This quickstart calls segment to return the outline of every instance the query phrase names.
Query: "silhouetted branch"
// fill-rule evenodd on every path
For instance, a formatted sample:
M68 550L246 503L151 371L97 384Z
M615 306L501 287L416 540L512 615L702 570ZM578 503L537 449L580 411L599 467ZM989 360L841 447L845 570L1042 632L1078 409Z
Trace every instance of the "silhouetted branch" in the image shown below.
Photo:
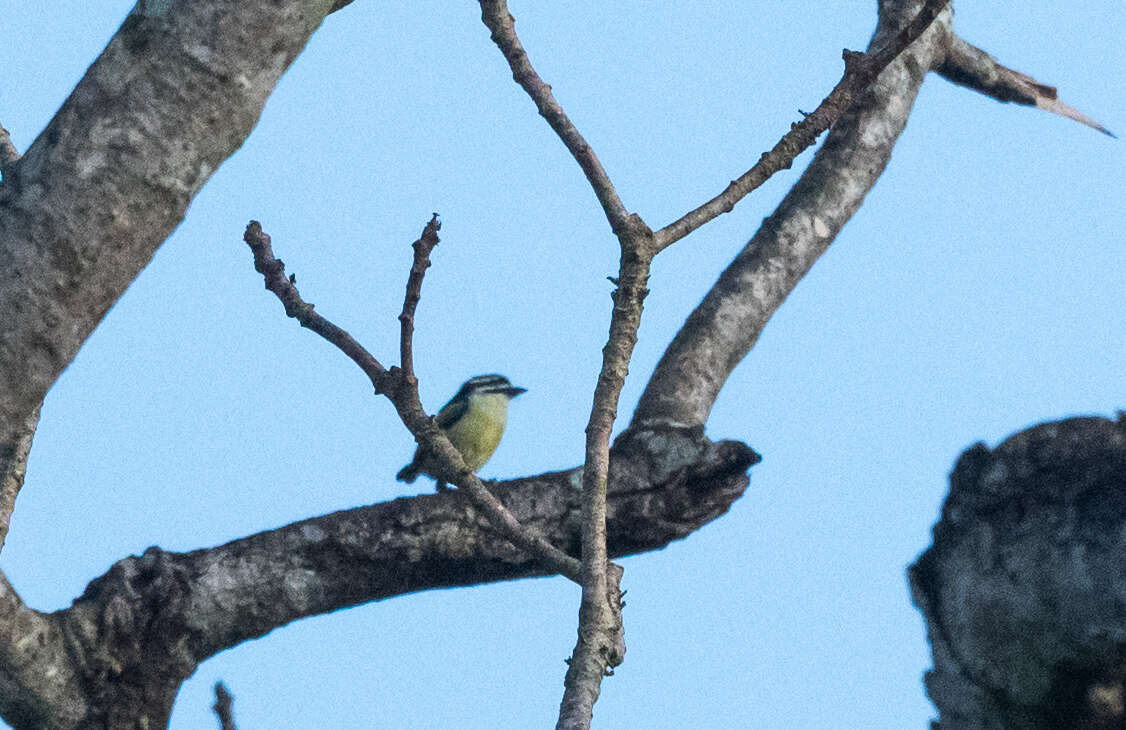
M1117 136L1094 120L1059 100L1056 88L1039 82L1027 75L1003 66L992 56L955 35L951 35L945 61L935 71L951 82L965 86L1002 102L1009 102L1036 107L1083 124L1111 137Z
M232 706L233 702L233 697L227 690L222 682L217 682L214 687L216 699L212 707L218 718L220 725L220 730L237 730L233 718Z

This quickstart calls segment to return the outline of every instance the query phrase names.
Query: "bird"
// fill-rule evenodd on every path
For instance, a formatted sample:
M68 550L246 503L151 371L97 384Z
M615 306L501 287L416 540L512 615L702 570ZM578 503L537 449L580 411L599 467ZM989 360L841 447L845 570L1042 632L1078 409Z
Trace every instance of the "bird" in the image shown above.
M473 472L485 464L496 450L506 425L508 404L510 400L525 392L525 388L513 386L507 378L498 374L477 375L466 381L436 416L436 422ZM434 474L435 467L433 455L418 446L411 462L400 470L395 477L400 481L412 484L421 473L437 479L437 489L442 490L446 485L444 480Z

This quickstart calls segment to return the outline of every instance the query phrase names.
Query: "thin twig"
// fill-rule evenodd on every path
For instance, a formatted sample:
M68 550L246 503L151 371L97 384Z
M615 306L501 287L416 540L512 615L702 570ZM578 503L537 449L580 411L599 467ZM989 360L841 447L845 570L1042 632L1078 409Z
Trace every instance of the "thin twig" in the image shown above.
M406 290L402 312L399 317L401 326L400 349L400 365L407 375L413 376L413 338L414 314L421 295L421 286L426 270L430 265L429 254L439 242L437 234L442 225L436 213L425 227L420 238L412 244L414 254Z
M1083 124L1115 139L1115 134L1091 118L1059 100L1056 88L1039 82L1030 76L1005 67L989 54L956 36L951 36L944 61L936 71L950 82L965 86L1002 102L1010 102L1039 108Z
M297 320L304 327L313 331L334 345L356 363L370 379L377 393L386 393L390 385L390 373L380 363L347 332L315 312L313 304L305 302L301 297L295 284L296 276L285 277L284 262L275 257L272 249L270 236L263 231L259 222L251 221L246 230L243 239L250 247L253 254L255 269L264 276L265 288L274 293L283 304L286 315Z
M789 168L796 157L813 144L821 133L830 128L851 105L857 96L877 78L882 70L927 29L950 0L929 0L915 17L884 48L869 54L844 51L845 71L841 80L816 109L801 121L791 125L791 129L772 149L761 156L758 162L715 197L654 234L655 247L660 251L722 214L731 211L740 200L780 170Z
M220 725L220 730L236 730L236 726L233 719L232 704L233 706L233 697L224 686L222 682L217 682L214 688L216 699L212 707L218 718Z
M595 193L614 232L618 234L626 228L629 214L594 151L572 123L551 92L551 88L534 70L525 51L515 33L514 20L507 7L505 0L481 0L482 20L491 32L491 38L501 51L511 68L514 79L531 97L540 113L563 142L583 171Z
M283 262L274 256L269 235L263 232L258 221L251 221L243 237L253 253L256 270L263 274L266 288L274 293L283 304L287 315L296 319L303 326L319 334L351 358L369 377L377 393L389 398L406 426L424 448L433 453L450 471L448 480L470 496L473 503L508 540L543 562L545 568L578 582L580 578L580 562L552 545L535 532L523 526L499 500L486 489L432 419L426 416L418 397L417 380L406 368L386 369L348 333L314 311L314 307L301 298L296 288L294 276L285 277ZM412 297L417 298L421 287L422 275L429 266L429 253L437 243L438 222L436 215L426 226L420 239L414 243L415 255L403 312L411 324L403 322L402 335L409 341L400 343L400 350L409 357L413 347L409 342L413 329L413 310Z

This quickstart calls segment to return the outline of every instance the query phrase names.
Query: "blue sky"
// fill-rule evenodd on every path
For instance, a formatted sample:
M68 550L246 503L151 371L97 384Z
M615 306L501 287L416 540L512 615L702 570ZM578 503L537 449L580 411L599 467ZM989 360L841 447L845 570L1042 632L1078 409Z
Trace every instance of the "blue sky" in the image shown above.
M530 390L511 409L509 432L483 477L517 476L576 465L608 320L617 246L581 174L515 83L471 2L357 3L328 20L281 82L254 133L199 194L183 223L104 321L49 395L0 566L27 602L44 611L64 607L116 560L155 544L172 551L204 547L303 518L429 489L392 480L413 449L413 440L351 362L289 320L262 286L240 234L250 218L261 220L306 298L388 364L396 361L399 308L413 241L433 211L443 215L442 241L425 283L415 342L424 403L435 411L468 375L497 371ZM904 568L927 544L955 457L976 440L991 445L1032 422L1124 408L1125 144L1035 110L995 102L929 77L886 173L829 251L787 301L721 393L707 426L710 437L742 439L764 455L745 495L724 518L663 551L625 559L627 661L605 684L594 714L597 727L923 728L933 712L920 683L930 660L921 619L909 601ZM875 21L874 3L657 3L512 3L518 31L536 67L601 157L627 206L660 227L719 191L830 90L841 74L840 49L863 49ZM241 727L527 728L553 724L577 617L578 589L560 578L411 595L299 622L211 659L184 685L171 719L174 730L213 728L211 685L227 682ZM959 33L1009 65L1060 88L1061 98L1119 133L1125 132L1126 14L1118 1L1057 6L982 2L956 6ZM118 26L131 4L94 0L66 8L4 1L6 41L0 49L0 121L26 150ZM808 163L808 153L725 216L658 256L621 413L630 414L654 365L683 319Z

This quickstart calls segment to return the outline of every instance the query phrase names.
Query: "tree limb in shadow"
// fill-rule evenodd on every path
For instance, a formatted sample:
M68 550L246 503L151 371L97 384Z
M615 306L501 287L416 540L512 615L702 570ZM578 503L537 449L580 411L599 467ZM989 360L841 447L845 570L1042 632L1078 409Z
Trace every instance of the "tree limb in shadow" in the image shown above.
M1072 120L1092 128L1112 138L1117 136L1091 118L1059 100L1056 88L1039 82L1027 75L1003 66L994 57L957 36L950 35L945 61L935 70L942 76L953 83L965 86L1001 102L1010 102L1035 107Z

